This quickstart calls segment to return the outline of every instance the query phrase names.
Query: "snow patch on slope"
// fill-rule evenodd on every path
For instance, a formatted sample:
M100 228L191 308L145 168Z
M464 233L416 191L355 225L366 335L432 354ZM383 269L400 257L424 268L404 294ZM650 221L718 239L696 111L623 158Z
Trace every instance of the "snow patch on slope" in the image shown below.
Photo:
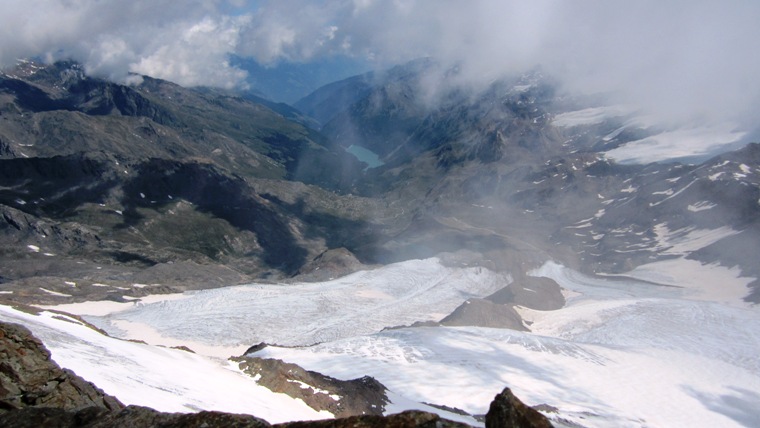
M717 206L717 204L715 204L709 201L701 201L694 204L689 204L687 208L689 211L694 212L698 212L708 210L713 208Z
M610 118L624 116L630 113L630 109L620 106L605 106L603 107L596 107L563 113L556 115L552 121L552 125L559 127L572 127L577 126L598 124Z
M661 223L654 226L653 230L656 236L657 243L655 249L662 254L667 255L687 255L690 253L706 247L722 239L741 233L728 226L724 226L714 229L698 229L691 227L677 229L672 231L668 228L666 223Z
M740 141L747 134L743 132L738 132L732 126L722 125L724 126L691 128L664 132L638 140L629 142L604 153L608 157L613 159L620 163L632 163L643 164L673 160L683 158L708 155L718 149Z
M735 266L730 268L716 264L705 265L697 261L683 258L655 262L639 266L632 270L623 274L628 277L668 285L682 287L686 290L689 297L708 301L731 303L739 302L749 294L748 286L755 278L741 276L741 270Z

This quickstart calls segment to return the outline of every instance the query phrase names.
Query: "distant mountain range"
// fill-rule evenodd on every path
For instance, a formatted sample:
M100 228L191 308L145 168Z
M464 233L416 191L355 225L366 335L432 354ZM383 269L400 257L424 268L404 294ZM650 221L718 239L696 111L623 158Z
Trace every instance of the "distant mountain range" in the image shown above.
M478 91L456 85L457 70L441 70L434 60L424 59L380 73L364 74L327 85L289 106L246 94L203 88L189 89L143 75L140 85L124 86L86 76L79 65L70 61L46 65L26 61L0 75L0 231L5 246L0 261L4 286L11 290L38 283L48 291L62 292L62 277L96 283L104 278L119 279L120 285L157 284L135 292L145 293L313 274L325 259L338 274L361 266L448 254L452 263L478 264L519 275L551 258L588 273L624 274L656 262L680 257L739 268L742 276L760 278L760 147L755 144L696 163L618 164L609 153L664 131L632 121L629 112L615 113L590 101L557 94L552 80L537 71L496 81ZM346 150L353 145L374 153L383 165L371 168ZM76 298L107 297L112 290L89 286ZM57 300L55 295L34 290L21 299ZM755 278L747 299L760 302L760 282ZM339 260L318 256L341 249Z
M640 122L632 113L557 93L551 80L538 71L497 81L482 91L469 91L450 83L456 79L455 71L441 79L433 102L426 90L432 76L446 76L429 59L394 69L381 78L356 77L324 87L296 105L306 111L316 111L318 105L342 106L323 119L323 133L338 146L360 145L378 154L385 165L369 170L356 184L365 194L399 200L416 207L417 212L391 248L387 243L378 247L379 260L391 261L465 249L484 255L492 264L512 272L521 270L520 266L550 257L590 273L624 273L653 262L682 257L741 269L742 276L758 278L760 187L760 146L755 144L691 163L678 162L677 155L660 151L660 163L617 163L613 155L622 149L644 151L637 145L679 132ZM708 152L725 149L725 139L709 140L717 135L707 132L698 143ZM758 301L758 282L755 278L748 299ZM688 153L688 147L674 146L672 152Z
M370 67L363 62L352 58L338 56L305 63L282 62L273 64L262 64L252 59L233 56L230 61L231 65L247 72L245 83L249 86L249 90L264 98L278 102L292 104L323 86L339 80L366 72Z
M466 85L459 71L425 58L384 71L360 74L325 85L289 105L261 92L184 87L147 76L133 76L132 86L89 77L75 61L44 64L26 60L0 74L0 312L4 322L22 323L48 346L57 362L114 395L108 396L50 362L50 354L26 329L1 323L0 343L14 359L8 377L0 373L0 391L7 392L0 419L15 427L70 420L70 426L161 423L223 425L238 421L269 426L253 417L203 413L180 415L120 404L148 405L167 412L217 410L251 413L273 422L355 415L349 421L374 421L378 426L483 425L486 402L506 385L514 388L557 426L723 425L756 423L757 371L756 304L760 299L760 143L743 144L747 135L730 127L669 128L643 119L637 112L590 97L565 94L540 69L495 80L484 86ZM506 390L484 418L486 426L497 426L524 413L544 427L550 422L520 403ZM432 412L383 417L409 408ZM25 363L41 375L26 383ZM347 420L334 419L318 426L345 426Z

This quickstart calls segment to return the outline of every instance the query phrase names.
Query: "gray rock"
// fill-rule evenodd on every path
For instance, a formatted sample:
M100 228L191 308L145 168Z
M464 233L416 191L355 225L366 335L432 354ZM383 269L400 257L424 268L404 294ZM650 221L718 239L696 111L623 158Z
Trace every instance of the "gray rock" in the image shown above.
M117 412L112 412L96 407L90 407L76 411L44 407L26 408L0 415L0 425L8 427L21 428L36 428L40 427L55 428L108 428L112 427L135 428L148 428L152 427L171 428L211 428L215 427L248 428L262 428L270 426L267 422L253 416L207 411L187 414L179 413L163 413L146 407L134 406L129 406Z
M551 428L552 425L547 418L536 410L524 404L513 394L509 388L505 388L501 393L497 395L492 403L486 416L486 428Z
M279 360L250 357L232 358L239 363L240 369L251 376L257 377L257 383L275 392L284 393L294 398L300 399L317 411L326 410L338 417L344 417L358 415L382 415L388 402L385 387L372 377L366 376L361 378L345 381L326 376L316 372L306 370L297 365Z
M525 331L529 330L523 324L522 319L512 306L507 304L499 304L483 299L469 299L452 312L439 323L446 326L470 326L500 328L507 328L515 330Z
M66 410L76 410L88 407L96 407L108 410L118 410L124 407L119 401L78 376L70 370L62 370L51 358L50 352L24 327L20 325L0 322L0 386L0 412L29 407L54 407Z
M561 309L565 304L565 299L561 292L561 287L553 279L542 277L537 277L526 276L517 279L506 287L485 298L487 300L497 304L505 304L509 303L537 310L547 311Z

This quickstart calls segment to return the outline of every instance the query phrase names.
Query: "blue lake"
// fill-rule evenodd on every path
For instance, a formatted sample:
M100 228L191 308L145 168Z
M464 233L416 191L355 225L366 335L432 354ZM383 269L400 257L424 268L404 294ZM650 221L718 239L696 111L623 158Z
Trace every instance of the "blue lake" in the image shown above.
M368 164L368 168L373 168L378 167L384 164L380 159L378 155L371 151L363 147L355 145L351 145L345 150L354 156L360 161Z

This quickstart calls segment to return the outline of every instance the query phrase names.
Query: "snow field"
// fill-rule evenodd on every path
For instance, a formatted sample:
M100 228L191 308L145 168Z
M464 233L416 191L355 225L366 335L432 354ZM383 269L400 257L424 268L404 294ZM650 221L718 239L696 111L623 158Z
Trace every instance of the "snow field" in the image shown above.
M435 258L398 263L374 270L358 272L336 280L321 283L277 284L255 284L186 293L187 298L140 305L102 316L88 316L87 320L115 336L147 340L155 344L178 343L243 348L262 342L284 345L306 345L377 332L387 327L406 325L419 321L439 321L468 298L486 296L506 286L511 280L508 275L498 274L483 268L454 269L445 267ZM145 338L145 332L150 332L150 337ZM68 307L76 313L77 307Z
M386 331L368 336L348 338L304 348L266 348L255 355L283 359L333 376L346 378L369 374L406 399L455 406L474 414L485 413L492 397L506 385L531 406L544 403L559 408L559 418L586 426L757 426L760 422L755 410L760 402L760 318L757 309L735 302L731 305L689 299L683 288L658 286L631 280L616 280L588 277L553 263L547 263L532 274L551 277L571 292L567 308L543 312L522 308L520 312L531 324L532 333L482 328L418 328Z
M475 414L485 413L491 400L505 386L509 386L526 403L533 405L545 403L559 408L561 417L591 426L736 426L736 420L704 407L700 397L733 397L732 391L759 391L760 385L756 373L719 361L679 351L612 347L588 344L578 344L564 340L505 330L460 327L456 328L419 328L380 333L364 338L354 338L303 349L267 348L260 355L295 362L307 368L339 377L354 377L360 373L369 374L408 400L447 404ZM592 424L577 418L585 414L598 415L600 424ZM742 409L745 419L752 419L749 408Z
M299 420L325 419L334 416L328 412L316 412L300 400L296 400L284 394L277 394L261 386L230 363L218 361L184 351L153 346L111 338L103 335L71 318L66 321L54 318L61 315L45 312L40 316L31 315L0 305L0 317L5 321L18 323L26 326L40 339L51 352L53 359L61 366L72 370L85 379L95 384L107 393L115 396L125 404L141 405L168 412L191 412L203 410L216 410L237 413L253 414L272 423Z
M409 261L323 283L284 285L259 284L187 293L181 299L115 307L113 313L90 305L68 306L69 310L92 314L87 319L117 334L163 344L185 344L207 355L229 356L231 351L263 341L302 346L298 348L267 347L254 355L282 359L344 380L371 374L390 389L388 413L414 408L430 410L423 402L457 407L474 414L485 414L493 397L507 385L528 405L548 404L560 410L549 416L586 427L695 426L760 426L756 410L760 404L760 312L742 301L750 278L740 278L738 270L679 258L642 266L624 275L589 277L550 261L529 274L552 278L562 286L569 303L563 309L543 312L517 307L533 332L467 327L382 328L429 319L438 320L468 298L485 296L509 283L510 277L479 268L449 269L435 259ZM227 363L179 351L111 339L76 324L2 309L0 316L21 319L52 349L55 360L125 401L141 403L171 411L227 406L221 410L251 413L274 422L265 415L304 404L298 400L270 401L257 392L253 378L246 378ZM661 230L659 242L680 249L703 244L732 231ZM206 385L224 384L225 392L210 393ZM217 378L204 381L206 372ZM456 417L473 425L472 418Z
M735 143L741 140L747 133L734 130L734 126L726 124L708 127L686 128L663 132L659 134L647 137L639 140L628 142L604 153L608 157L614 159L620 163L631 163L644 164L694 156L701 156L708 155L718 149Z

